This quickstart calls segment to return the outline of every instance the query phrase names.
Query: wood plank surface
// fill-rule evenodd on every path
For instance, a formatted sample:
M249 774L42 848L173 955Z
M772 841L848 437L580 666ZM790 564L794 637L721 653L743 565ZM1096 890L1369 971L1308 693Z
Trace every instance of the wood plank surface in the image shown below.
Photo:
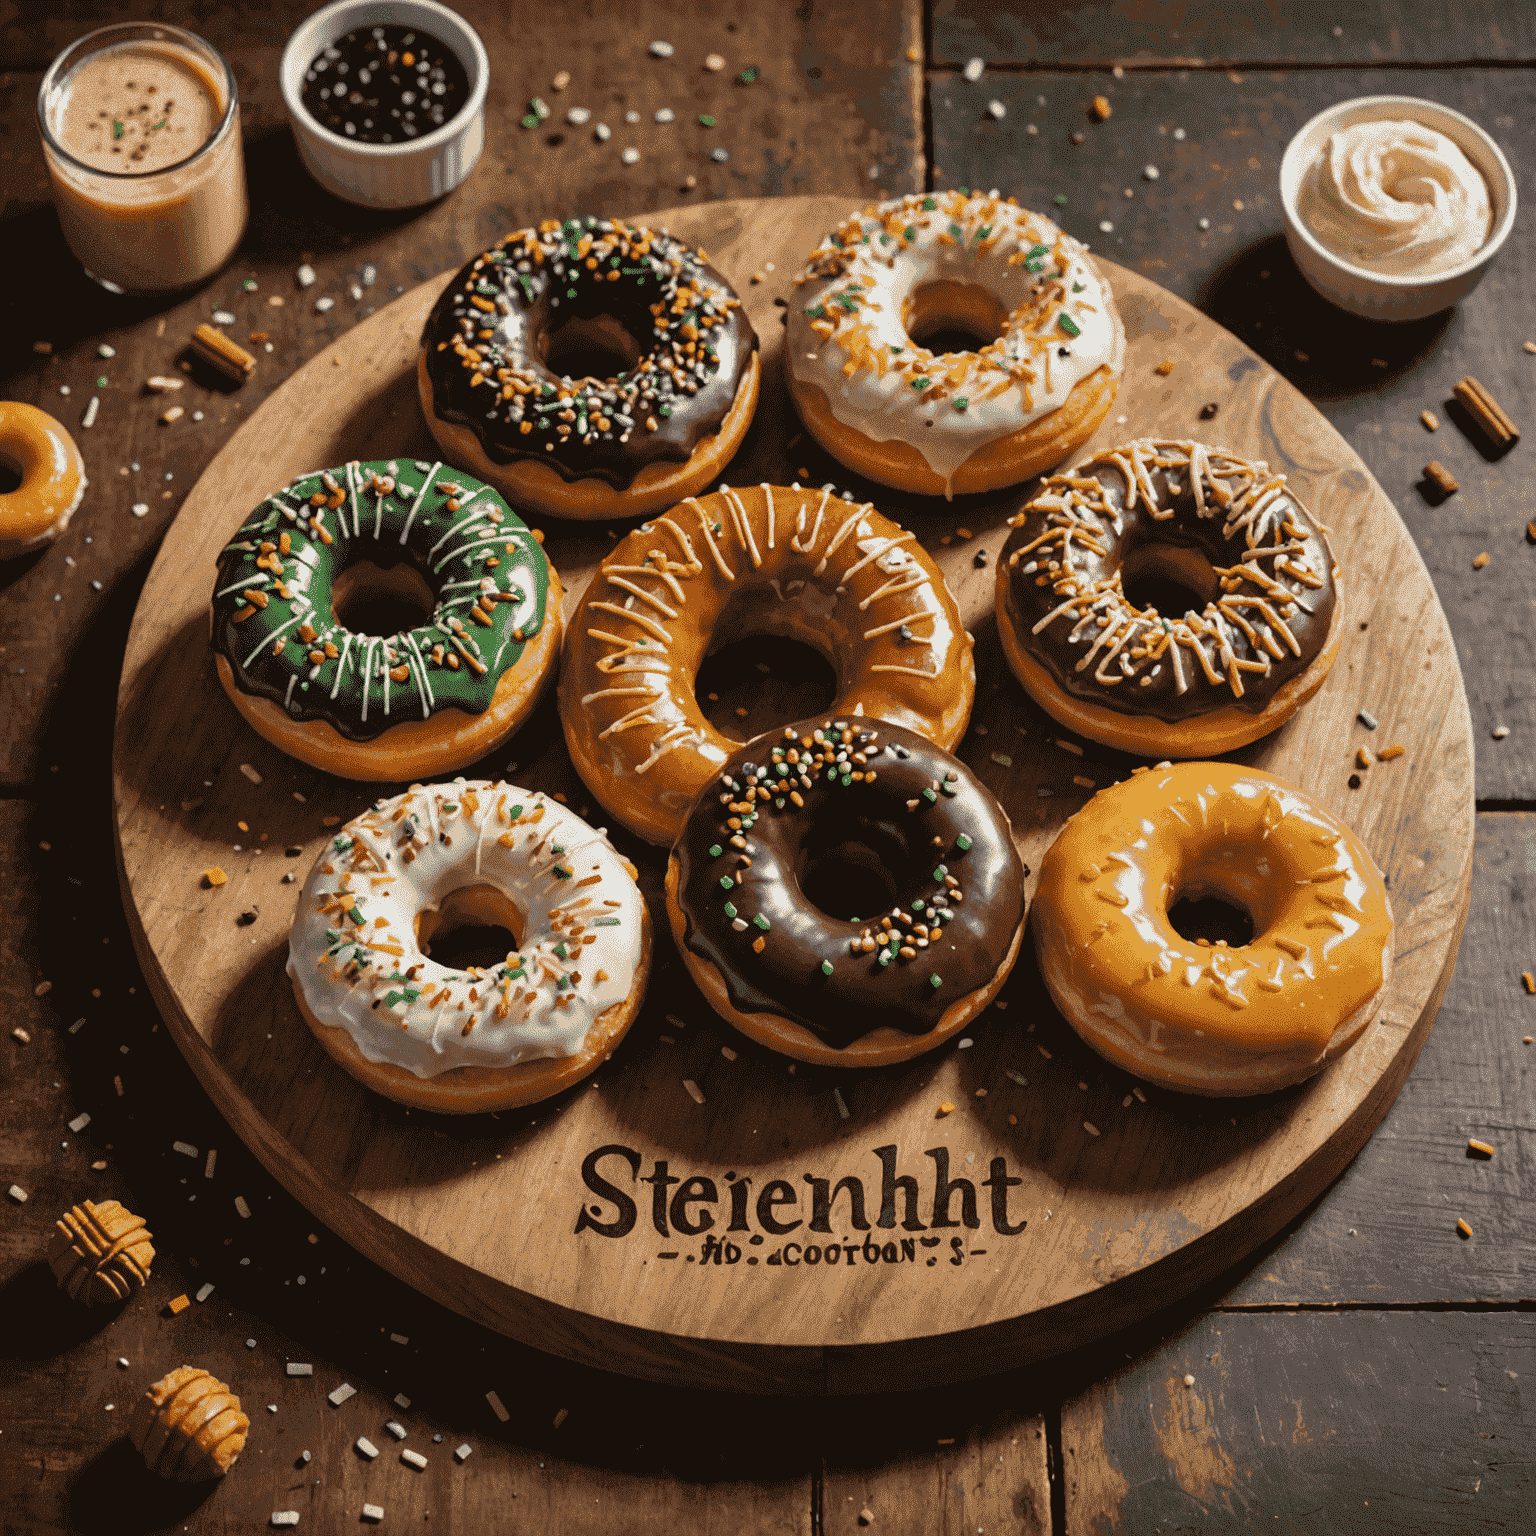
M922 74L906 53L920 38L916 0L871 11L850 0L791 8L599 1L561 10L559 26L543 24L543 7L473 0L458 7L483 35L493 71L482 160L465 185L428 208L387 215L352 208L322 194L299 163L276 82L277 61L291 28L315 7L306 0L270 6L163 4L155 14L204 34L225 52L238 75L252 205L251 225L233 264L198 292L179 301L114 299L86 280L64 243L50 201L33 112L41 72L55 52L106 18L99 4L48 8L15 33L12 72L0 77L0 166L4 167L3 231L12 281L30 297L21 321L0 333L0 394L41 406L74 430L93 394L102 402L95 427L77 433L92 486L64 538L40 555L0 565L0 788L16 789L38 778L37 744L72 658L96 647L95 627L114 588L137 585L185 493L225 438L301 363L390 299L516 227L554 215L648 211L687 200L836 191L852 199L922 187ZM194 327L221 309L238 316L229 331L243 342L256 331L257 374L235 393L196 373L177 398L188 414L171 427L157 424L166 401L142 390L144 378L174 371ZM536 132L518 126L533 95L545 98L555 114ZM562 115L578 104L593 111L592 123L576 129ZM302 289L294 276L301 263L312 264L317 282ZM652 39L673 41L672 59L651 57ZM728 61L719 73L702 68L712 50ZM670 105L677 121L657 125L653 112ZM563 93L550 84L561 68L573 76ZM593 137L599 120L614 130L606 144ZM619 156L631 144L642 158L630 167Z
M1067 1532L1189 1531L1208 1536L1255 1531L1350 1536L1471 1536L1527 1529L1536 1485L1529 1382L1536 1367L1536 1317L1524 1312L1210 1314L1067 1397L1061 1419Z
M1522 0L1483 0L1435 11L1432 23L1412 0L1365 0L1346 6L1331 0L1287 0L1283 10L1266 0L1232 0L1228 3L1137 4L1135 0L1095 0L1064 6L1004 6L988 0L933 0L931 24L932 63L953 66L978 56L990 63L1026 68L1120 64L1128 68L1160 68L1183 63L1329 66L1359 70L1388 64L1469 61L1508 63L1536 57L1536 22Z
M753 1052L725 1068L709 1012L673 992L663 943L654 1000L612 1066L574 1094L498 1126L449 1126L439 1149L415 1120L364 1094L324 1057L297 1015L281 966L291 903L262 844L320 849L323 813L349 818L376 793L293 765L233 721L199 643L205 602L195 580L228 538L232 511L317 463L424 452L411 379L420 321L438 284L408 296L299 373L208 470L167 541L145 588L125 665L115 751L120 844L136 944L168 1021L196 1071L257 1153L310 1206L364 1251L476 1319L575 1358L617 1361L638 1374L790 1392L961 1377L1099 1333L1215 1274L1290 1218L1352 1157L1415 1058L1448 976L1470 867L1469 755L1460 683L1423 570L1392 510L1319 416L1233 339L1151 284L1110 267L1131 344L1116 417L1096 440L1188 432L1190 389L1224 400L1223 442L1284 463L1300 496L1330 528L1350 607L1342 653L1324 690L1287 728L1240 755L1305 786L1362 833L1394 883L1398 958L1389 997L1370 1036L1305 1090L1219 1106L1158 1094L1142 1113L1113 1107L1130 1092L1057 1018L1029 961L1016 971L1011 1015L994 1014L971 1050L937 1053L897 1072L844 1082L847 1126L832 1121L826 1082ZM949 1153L980 1170L1015 1160L1017 1209L1034 1214L1029 1239L956 1238L937 1277L906 1279L895 1243L880 1269L818 1274L814 1310L789 1248L736 1253L747 1279L709 1262L714 1245L594 1243L569 1216L601 1146L647 1163L664 1156L798 1186L830 1168L870 1177L875 1144L895 1144L903 1170ZM747 443L725 472L736 483L799 478L781 446L795 431L780 381L778 311L798 258L846 207L823 199L726 204L667 215L734 279L765 346L763 399ZM983 694L961 753L1009 809L1025 864L1036 864L1089 785L1125 775L1131 762L1097 750L1069 756L984 642ZM974 546L998 548L1019 492L936 506L874 492L935 554L973 629L986 625L993 583ZM581 794L548 708L510 746L520 783ZM1363 687L1406 752L1406 773L1377 772L1357 791L1346 786ZM575 603L607 541L591 527L549 524L545 544ZM1010 1092L1004 1075L1034 1043L1053 1064L1031 1096ZM232 881L219 893L199 894L199 876L217 852ZM655 895L660 858L620 838ZM1186 371L1174 389L1155 367L1166 356ZM704 1089L702 1111L683 1099L683 1076ZM969 1107L936 1127L940 1097ZM1083 1101L1052 1086L1068 1074L1080 1080ZM319 379L331 380L328 411L313 406ZM503 770L503 753L470 777Z
M1536 544L1525 531L1536 515L1536 482L1527 473L1528 441L1493 461L1450 399L1453 384L1468 373L1480 379L1520 424L1536 426L1536 360L1521 344L1536 337L1536 286L1529 263L1513 248L1502 254L1478 290L1448 315L1388 326L1343 316L1306 285L1284 245L1277 187L1278 163L1291 134L1327 104L1355 94L1396 92L1428 97L1470 115L1499 140L1514 166L1521 199L1536 197L1536 77L1527 71L1432 70L1337 75L1330 71L1199 71L999 74L972 86L955 76L935 76L931 83L935 160L945 184L996 186L1016 193L1027 206L1057 210L1063 226L1106 256L1152 278L1230 328L1314 403L1368 465L1411 531L1440 594L1461 657L1477 739L1477 793L1480 801L1536 801ZM1462 490L1439 506L1426 497L1421 468L1433 457L1449 467ZM1089 120L1088 105L1099 92L1111 98L1115 115L1100 125ZM1428 433L1419 419L1425 408L1439 416L1440 430ZM1007 109L1001 122L983 115L992 97ZM1492 557L1480 570L1472 562L1483 551Z

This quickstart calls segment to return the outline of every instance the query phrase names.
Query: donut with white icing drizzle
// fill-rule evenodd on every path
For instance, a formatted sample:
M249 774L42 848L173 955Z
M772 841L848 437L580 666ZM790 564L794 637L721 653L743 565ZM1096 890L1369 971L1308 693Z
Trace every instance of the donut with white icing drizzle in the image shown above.
M459 779L450 784L420 785L375 806L340 829L312 869L299 898L286 966L301 1012L328 1053L365 1085L408 1105L448 1112L495 1110L539 1101L585 1077L614 1049L638 1011L649 974L652 930L633 869L599 831L546 795L507 784ZM495 965L457 970L439 964L427 954L433 930L452 920L502 925L516 935L515 946Z
M965 730L976 688L971 639L939 569L911 535L867 504L851 504L823 492L763 485L687 499L622 540L599 568L569 624L559 687L562 722L572 759L593 794L620 822L653 843L672 844L696 795L740 745L712 726L695 699L694 680L706 654L725 639L758 634L786 636L819 650L838 674L834 713L885 718L951 750Z
M1102 451L1066 474L1050 477L1017 517L997 568L996 613L1005 656L1027 691L1053 718L1095 741L1148 757L1204 758L1233 750L1276 729L1323 684L1339 648L1344 610L1340 573L1323 530L1277 472L1226 450L1190 441L1141 439Z
M1110 410L1123 367L1126 339L1109 287L1083 245L1042 217L991 195L942 192L894 199L854 215L812 254L788 311L786 353L791 393L808 430L840 462L882 484L934 495L988 491L1017 484L1061 462L1085 442ZM977 350L935 353L914 339L953 327L985 340Z

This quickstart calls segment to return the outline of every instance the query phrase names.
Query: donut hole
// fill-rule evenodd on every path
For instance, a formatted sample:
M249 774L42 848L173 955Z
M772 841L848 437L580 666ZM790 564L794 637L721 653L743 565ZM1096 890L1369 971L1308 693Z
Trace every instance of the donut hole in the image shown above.
M335 576L332 585L332 611L338 623L351 633L369 636L388 637L425 624L436 610L437 596L431 584L408 556L394 563L382 564L366 559L355 560Z
M996 296L978 284L939 279L916 287L902 305L903 326L914 343L938 355L976 352L1000 338L1006 327L1008 310Z
M1220 595L1220 579L1208 559L1195 549L1164 543L1148 543L1132 549L1125 554L1120 567L1122 588L1127 599L1140 610L1155 609L1159 615L1171 618L1182 617L1189 611L1199 612Z
M613 315L600 314L589 316L573 315L543 337L541 348L544 365L555 375L572 381L589 378L607 382L633 369L646 351L623 323Z
M520 950L525 924L522 912L499 890L483 883L460 888L447 894L436 909L424 909L417 915L415 927L418 947L438 964L461 972L471 966L486 968L500 964L511 954Z
M1248 912L1232 900L1198 889L1180 893L1168 909L1169 923L1180 936L1192 942L1204 941L1212 947L1223 943L1229 948L1241 948L1253 940L1255 925Z
M791 721L827 711L837 697L838 679L832 664L812 646L786 637L760 634L729 641L707 655L696 676L695 691L700 710L713 727L730 740L743 742ZM729 613L716 630L728 633Z
M837 822L813 829L797 876L803 898L829 918L841 921L868 920L888 911L898 903L899 892L892 868L901 868L910 862L908 852L889 832L860 818L839 817Z
M0 449L0 495L9 495L19 489L24 478L21 463L6 452Z

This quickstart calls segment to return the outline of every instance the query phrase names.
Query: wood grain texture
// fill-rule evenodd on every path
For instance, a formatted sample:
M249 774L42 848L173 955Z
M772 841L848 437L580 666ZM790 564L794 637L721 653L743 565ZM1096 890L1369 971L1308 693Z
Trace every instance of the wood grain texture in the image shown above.
M1526 1385L1536 1364L1536 1318L1511 1312L1419 1313L1347 1312L1208 1316L1066 1399L1061 1418L1067 1530L1100 1533L1187 1530L1210 1536L1242 1531L1458 1536L1516 1530L1527 1526L1536 1478L1531 1449L1532 1412Z
M1536 57L1536 29L1529 9L1517 0L1483 0L1437 13L1431 25L1412 0L1375 0L1344 6L1325 0L1289 0L1282 12L1264 0L1234 0L1230 3L1143 4L1133 0L1095 0L1069 6L1003 6L984 0L934 0L930 25L933 63L956 66L977 55L992 63L1025 67L1121 64L1130 69L1237 62L1273 66L1296 64L1361 69L1391 64L1474 60L1508 62Z
M223 0L165 0L153 14L206 36L231 60L239 86L253 217L235 262L198 292L175 301L113 298L85 279L61 237L42 163L33 109L42 70L59 49L121 13L94 0L6 21L10 73L0 75L0 153L5 170L1 223L11 280L31 297L20 320L0 333L0 395L41 405L76 433L92 485L65 537L40 556L0 565L0 790L36 783L38 742L72 660L88 648L115 589L135 590L185 493L232 431L301 364L383 304L515 227L577 212L646 211L691 198L915 189L923 184L922 70L905 53L920 37L918 0L868 10L851 0L794 7L596 0L561 8L558 26L538 4L467 0L457 7L481 32L492 64L483 159L466 183L436 205L389 215L353 208L323 194L299 164L277 83L277 64L290 30L316 7L306 0L253 8ZM177 397L187 414L171 427L157 423L166 401L141 389L148 375L172 373L195 326L220 309L238 317L227 330L259 356L255 376L238 392L197 371ZM537 93L556 114L537 132L518 126ZM562 121L567 108L585 105L594 116L580 129ZM92 395L102 402L95 427L75 430ZM301 289L294 278L301 261L312 264L318 281ZM648 54L653 37L675 43L670 61ZM729 64L718 74L701 66L712 50ZM573 76L563 93L550 84L561 68ZM599 120L614 129L606 144L593 137ZM642 156L632 167L619 158L631 144ZM670 125L652 120L662 106L676 113ZM736 79L750 65L760 72L750 86ZM48 358L32 353L38 340L53 346Z
M1382 1016L1359 1046L1304 1090L1216 1110L1161 1094L1129 1113L1117 1107L1130 1085L1087 1053L1051 1011L1032 965L1015 971L1011 1013L994 1012L975 1046L843 1085L845 1123L822 1082L750 1051L722 1060L723 1033L661 962L649 1007L614 1063L574 1095L524 1114L442 1130L367 1095L328 1062L299 1020L281 969L292 894L278 885L277 846L319 848L325 815L350 817L373 796L285 761L240 727L211 683L199 579L245 508L312 464L422 450L410 371L419 322L438 288L428 284L306 366L205 474L147 581L124 667L115 755L120 858L147 979L198 1075L262 1160L356 1246L467 1315L560 1352L643 1374L763 1390L850 1390L902 1380L951 1379L1042 1354L1127 1321L1221 1270L1299 1211L1356 1152L1411 1067L1449 974L1470 869L1470 760L1461 689L1443 623L1412 545L1365 473L1307 405L1233 339L1145 281L1112 268L1132 347L1120 405L1134 429L1112 420L1101 436L1187 432L1203 398L1224 400L1224 441L1282 464L1333 534L1347 577L1352 634L1323 693L1286 728L1242 756L1302 783L1358 830L1391 875L1400 924L1398 969ZM635 1176L784 1182L809 1219L807 1182L852 1174L879 1190L883 1144L906 1176L982 1177L1003 1158L1023 1181L986 1231L986 1199L967 1226L889 1244L877 1269L843 1205L825 1235L844 1238L839 1269L815 1274L816 1307L787 1247L744 1239L725 1265L686 1207L618 1239L576 1229L582 1206L601 1223L619 1222L624 1202L579 1172L586 1157L613 1146L601 1174L644 1196ZM998 659L986 620L992 578L976 546L996 548L1018 494L937 507L878 496L934 550L971 625L982 630L984 688L962 754L1009 808L1025 861L1037 863L1060 821L1087 796L1073 777L1118 777L1130 760L1062 752ZM777 380L775 307L797 259L846 206L827 200L727 204L671 218L736 279L768 353L765 379ZM729 478L789 480L802 453L781 389L769 390ZM1345 787L1362 687L1407 756L1356 793ZM513 743L519 778L582 798L547 709ZM574 603L607 541L592 527L549 527L547 546ZM218 860L232 876L219 892L199 890L199 871ZM629 848L653 896L659 862L652 851ZM1022 1067L1036 1087L1016 1089L1002 1071ZM1184 372L1164 379L1153 363L1171 355ZM704 1088L703 1107L684 1096L683 1077ZM772 258L775 281L747 283ZM1001 1235L1023 1213L1029 1235ZM936 1123L941 1098L964 1106ZM961 516L974 539L952 541Z
M1479 378L1519 424L1536 423L1536 361L1521 344L1536 337L1536 290L1527 261L1500 258L1476 292L1448 314L1404 325L1375 324L1345 315L1317 296L1301 277L1284 244L1277 186L1279 160L1291 135L1319 110L1347 96L1381 92L1425 96L1468 114L1499 140L1514 166L1521 199L1536 197L1536 83L1528 72L1446 69L1339 74L1332 71L1168 72L999 74L971 87L954 75L931 79L935 156L945 185L999 186L1033 208L1056 209L1062 225L1101 253L1170 289L1231 330L1311 400L1366 464L1402 516L1431 572L1462 660L1477 741L1477 793L1480 800L1536 801L1536 550L1524 531L1536 514L1536 482L1526 473L1529 441L1494 460L1451 397L1451 386L1467 373ZM1462 487L1449 501L1433 506L1420 479L1431 457L1445 463ZM1115 105L1109 122L1092 124L1086 107L1102 91ZM1007 108L1001 122L983 115L993 96ZM1426 407L1442 421L1433 435L1419 421ZM1471 563L1484 550L1492 559L1480 570ZM1080 147L1069 143L1069 129L1085 134Z

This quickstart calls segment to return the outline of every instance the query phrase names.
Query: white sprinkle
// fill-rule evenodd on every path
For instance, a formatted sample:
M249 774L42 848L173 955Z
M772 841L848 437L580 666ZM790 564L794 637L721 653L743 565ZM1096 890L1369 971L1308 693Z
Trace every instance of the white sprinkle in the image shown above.
M355 1448L365 1457L370 1460L376 1458L379 1453L378 1449L366 1436L359 1436L355 1443Z
M1377 729L1379 722L1372 712L1363 708L1358 711L1357 717L1361 723L1371 730Z
M92 1121L89 1112L83 1112L68 1123L70 1131L79 1133Z
M840 1117L845 1120L850 1118L850 1112L839 1087L833 1087L833 1094Z
M682 1079L683 1085L685 1089L698 1105L702 1105L706 1102L704 1094L695 1081L691 1079Z
M966 64L962 72L964 79L969 83L976 83L981 77L985 68L985 61L980 57L972 57Z
M365 1502L362 1507L361 1518L374 1522L381 1522L384 1517L384 1507Z
M339 1406L351 1397L356 1394L356 1389L347 1383L343 1383L331 1392L327 1397L333 1406Z
M334 305L334 299L328 296L316 299L314 307L316 311L321 313L328 312Z
M1178 141L1183 141L1186 137L1186 130L1180 127L1173 130L1173 138Z
M390 1333L390 1342L401 1345L406 1345L409 1341L408 1336L397 1333Z
M568 122L573 125L583 125L589 121L591 117L590 109L578 106L574 106L567 111L566 117Z
M25 1203L29 1197L27 1192L18 1185L13 1183L10 1187L8 1193L11 1199L17 1203Z
M234 1200L235 1208L242 1218L249 1218L251 1214L250 1208L243 1196L236 1196Z
M403 1410L408 1410L410 1406L411 1400L404 1393L396 1395L393 1400L395 1404Z
M350 286L349 291L351 298L355 301L360 301L363 296L361 286L355 283Z
M32 1038L30 1032L23 1027L17 1026L11 1032L13 1037L23 1044L29 1044ZM58 594L54 600L59 600Z
M1202 217L1197 222L1197 227L1203 231L1208 231L1211 226L1211 220L1207 217Z
M363 267L361 274L361 282L364 287L372 286L375 282L377 277L377 268L372 264L368 264Z
M995 120L1002 120L1006 115L1006 108L1002 102L994 98L988 102L987 109L988 114Z
M205 1302L209 1296L213 1293L215 1287L212 1282L208 1282L201 1286L195 1296L196 1301L200 1303Z
M729 159L729 153L724 147L718 147L711 150L710 155L710 159L717 163L726 163Z
M61 385L59 388L59 392L61 396L68 396L72 393L69 385Z
M641 120L639 112L632 109L625 113L625 122L628 124L636 124Z
M115 1404L111 1403L104 1404L104 1411L113 1411L115 1408Z
M640 158L640 154L637 148L631 147L626 147L622 152L621 159L624 164L629 165L636 164Z
M231 325L236 323L236 316L231 312L224 310L215 310L212 315L212 319L216 324L225 325Z
M204 1174L205 1178L210 1180L214 1177L217 1157L217 1149L210 1149L206 1156Z
M957 1049L968 1049L973 1047L975 1041L970 1037L964 1037L957 1043Z
M246 1341L246 1348L253 1350L257 1347L257 1341L253 1338L248 1338Z
M594 137L600 142L606 142L611 136L611 130L605 123L599 122L594 129Z
M183 1155L194 1159L199 1156L199 1149L192 1144L176 1140L173 1144L173 1150Z
M286 1366L286 1374L290 1377L313 1377L313 1364L307 1363L289 1362Z
M140 502L132 504L131 509L132 515L142 518L146 515L149 509L148 504Z
M391 1420L386 1423L385 1428L399 1440L404 1440L407 1436L407 1432L404 1426L397 1421Z
M93 395L81 419L81 428L88 429L93 426L97 418L100 403L99 398Z
M271 1516L271 1524L275 1527L293 1527L298 1525L300 1520L299 1511L274 1511Z
M1112 221L1104 220L1099 223L1098 227L1100 231L1107 234L1113 231L1114 226Z
M1156 182L1159 178L1159 170L1155 165L1149 164L1144 167L1142 174L1143 178L1150 182Z
M98 356L104 359L110 359L116 355L116 351L112 346L103 343L98 346Z
M495 1391L486 1392L486 1399L500 1421L505 1423L509 1420L510 1416L508 1411Z
M314 284L317 280L315 271L310 265L304 264L297 270L296 279L299 286L304 289Z
M658 40L651 42L649 52L657 58L671 58L675 51L673 43Z
M703 67L710 72L719 72L725 68L726 60L717 53L707 54Z
M1195 1377L1191 1374L1186 1373L1183 1379L1185 1387L1193 1387L1195 1384Z
M193 422L201 422L204 418L204 413L200 410L195 410L190 417Z
M426 1456L412 1449L403 1449L400 1454L401 1461L419 1470L423 1469L429 1464Z
M1492 733L1493 740L1501 740L1505 738L1510 734L1510 729L1506 726L1501 724L1493 728Z
M656 111L654 115L654 119L657 123L664 124L673 122L675 119L675 114L671 108L661 108Z
M312 1458L310 1450L306 1449L300 1453L300 1461L304 1464L309 1464Z
M462 1443L454 1452L455 1458L462 1464L473 1452L473 1448L467 1443Z
M130 1362L127 1357L118 1357L117 1364L122 1368L129 1368Z

